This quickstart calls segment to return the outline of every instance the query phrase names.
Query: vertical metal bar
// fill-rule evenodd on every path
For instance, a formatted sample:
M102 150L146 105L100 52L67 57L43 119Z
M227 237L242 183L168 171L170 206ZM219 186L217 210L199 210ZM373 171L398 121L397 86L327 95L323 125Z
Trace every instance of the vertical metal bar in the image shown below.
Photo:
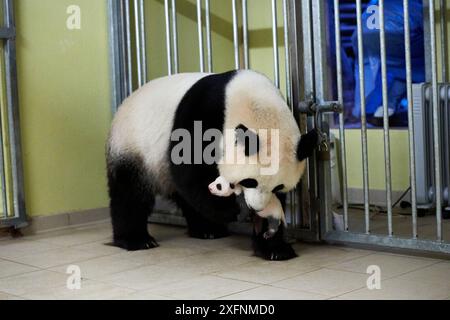
M25 203L24 198L24 185L22 163L21 143L20 132L20 124L17 78L16 53L16 42L15 38L11 38L5 41L5 63L6 83L8 110L8 123L10 144L11 156L11 168L13 184L13 199L14 217L16 217L15 225L17 226L21 223L25 223L26 219ZM8 28L15 28L13 0L5 0L4 14L5 24Z
M387 77L386 46L385 23L384 0L379 0L380 24L380 50L381 60L382 82L383 117L384 150L385 154L385 173L386 195L386 203L388 219L388 235L393 236L392 215L392 192L391 165L390 146L389 123L389 113L388 98Z
M448 68L447 60L448 56L447 43L447 19L446 14L447 16L446 7L446 0L440 0L440 28L441 48L442 78L442 82L446 83L447 81L448 83L447 66Z
M172 30L173 50L173 69L174 73L178 73L179 71L179 63L178 42L178 37L177 16L177 11L176 0L172 0L171 2L172 20Z
M236 0L232 0L232 5L233 25L233 33L234 53L235 65L235 69L240 69L239 48L239 44L238 23L237 4Z
M127 53L128 47L127 42L126 19L125 0L119 1L120 7L120 40L122 44L120 48L121 60L120 58L122 77L123 78L122 85L122 94L123 94L121 103L129 94L128 67Z
M344 227L345 231L348 231L348 190L347 171L346 148L344 114L345 114L344 109L339 115L339 132L341 149L342 177L343 183L342 194L342 199L344 214ZM341 46L340 13L339 4L339 0L334 0L334 8L335 30L336 56L337 85L338 100L340 104L344 107L343 88L343 74L342 65Z
M124 78L124 74L122 69L123 61L122 50L124 46L123 40L121 36L121 32L123 26L121 18L123 16L123 12L121 9L120 2L113 0L108 0L108 22L109 26L108 30L109 42L110 72L111 94L111 108L112 114L114 114L125 96L123 88Z
M247 0L242 0L242 12L243 22L242 20L243 26L243 37L244 57L244 67L245 69L249 69L249 47L248 26L248 5Z
M277 1L275 0L271 0L272 25L273 48L273 52L274 74L274 80L276 87L280 88L280 83L279 62L278 41L278 32L277 11Z
M437 241L442 241L442 208L441 163L441 152L440 147L441 143L440 138L439 100L437 66L437 59L436 55L437 51L436 42L435 17L435 11L434 0L429 0L429 9L430 31L431 66L432 68L431 72L432 76L432 92L433 120L434 142L435 177L435 191L436 207L437 237Z
M416 170L415 155L414 126L413 105L412 82L411 48L409 15L409 0L403 0L404 12L405 46L406 77L407 87L408 113L408 124L409 142L410 178L411 194L412 216L412 230L413 238L417 239L418 232L417 227L417 205L416 182Z
M313 37L311 0L300 1L301 9L301 26L302 46L299 48L303 49L303 70L299 74L304 73L302 86L304 90L304 100L314 100L315 82L314 57L312 37ZM303 179L302 188L302 219L301 224L306 227L309 226L312 232L318 232L319 228L318 223L318 209L311 209L313 203L315 203L318 196L317 169L317 158L315 154L308 162L308 172L307 179ZM306 121L305 131L314 127L313 118L311 117L306 117L305 123Z
M205 20L206 34L207 54L207 61L208 71L210 74L213 70L212 44L211 37L211 33L210 12L210 0L205 0Z
M202 2L201 0L197 0L197 5L196 3L197 9L197 26L198 32L199 52L199 64L200 72L204 72L205 71L204 62L204 55L203 36L202 15Z
M131 21L130 10L130 0L125 0L125 23L127 50L126 49L127 59L127 75L128 91L128 95L132 94L133 89L133 85L132 64L132 51L131 30L131 24L130 19Z
M165 10L165 17L166 37L166 45L167 63L168 75L172 75L173 74L172 63L172 57L171 38L170 15L169 0L165 0L164 4Z
M289 33L289 11L287 0L283 0L283 22L285 58L285 70L286 92L286 97L287 103L292 113L294 109L292 102L292 85L291 76L292 78L291 70ZM289 192L290 205L291 217L291 224L295 226L297 222L296 221L296 205L295 201L296 197L296 190Z
M145 14L145 7L144 0L139 0L140 12L140 20L141 36L141 40L142 70L142 74L143 83L144 85L147 81L147 58L146 53L147 55L146 44L146 35Z
M3 118L0 112L0 173L1 193L2 201L1 199L2 205L2 212L0 212L0 219L5 218L9 216L7 202L8 202L7 191L6 179L5 164L5 156L3 150L5 147L2 130L1 130L3 126L2 125L4 120L7 121L7 119L3 119Z
M138 87L142 86L143 82L142 68L142 64L141 57L142 59L141 46L141 39L142 39L141 35L140 12L139 0L134 0L134 12L135 32L135 36L136 58L137 69L138 83Z
M363 172L364 203L365 213L365 231L368 235L370 232L370 223L369 190L369 180L368 157L367 134L366 106L365 93L364 57L363 37L362 18L362 11L361 0L356 0L357 26L358 50L359 79L360 93L361 119L361 132L362 150Z
M327 50L328 46L326 30L327 26L327 9L326 11L327 2L321 1L311 1L312 6L313 32L314 71L315 91L315 101L319 104L329 100L329 87L328 83L329 75L329 71L327 60ZM323 158L317 158L318 200L321 214L320 224L322 235L331 230L331 220L332 216L331 199L331 172L330 161ZM322 114L317 117L317 121L316 125L329 137L329 118Z

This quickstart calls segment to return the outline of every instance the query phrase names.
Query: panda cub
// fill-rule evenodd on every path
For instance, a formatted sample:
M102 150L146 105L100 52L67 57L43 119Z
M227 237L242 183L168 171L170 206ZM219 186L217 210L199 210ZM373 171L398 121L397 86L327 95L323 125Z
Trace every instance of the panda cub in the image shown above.
M282 222L286 226L285 219L283 209L281 203L274 193L267 206L263 210L255 212L261 217L267 219L269 224L268 229L264 234L264 238L267 239L271 238L277 233L278 229ZM223 176L219 176L215 181L211 183L208 187L211 193L214 195L222 197L226 197L230 196L234 194L239 196L242 192L242 187L228 182Z

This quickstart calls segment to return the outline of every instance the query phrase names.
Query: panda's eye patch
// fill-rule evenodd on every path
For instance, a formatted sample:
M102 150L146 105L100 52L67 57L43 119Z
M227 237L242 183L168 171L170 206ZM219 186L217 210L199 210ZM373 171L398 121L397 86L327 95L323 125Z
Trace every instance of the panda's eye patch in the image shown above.
M231 183L230 184L230 188L233 189L235 188L235 184Z
M217 184L217 188L220 192L222 189L222 185L221 184Z
M246 188L256 188L258 186L258 182L254 179L252 179L248 178L250 179L245 179L239 182L240 185Z
M284 189L285 188L284 184L281 184L279 185L272 190L272 193L276 193Z

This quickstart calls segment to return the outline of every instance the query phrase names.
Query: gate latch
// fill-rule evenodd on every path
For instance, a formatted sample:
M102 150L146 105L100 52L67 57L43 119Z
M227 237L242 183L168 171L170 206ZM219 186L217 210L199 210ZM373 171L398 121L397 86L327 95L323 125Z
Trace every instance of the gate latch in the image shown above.
M340 113L344 110L341 104L335 101L327 102L323 104L318 104L311 100L299 102L298 108L300 113L309 115L314 116L315 128L318 133L318 147L319 151L329 152L329 142L328 135L322 131L319 119L322 113L326 113L333 112Z

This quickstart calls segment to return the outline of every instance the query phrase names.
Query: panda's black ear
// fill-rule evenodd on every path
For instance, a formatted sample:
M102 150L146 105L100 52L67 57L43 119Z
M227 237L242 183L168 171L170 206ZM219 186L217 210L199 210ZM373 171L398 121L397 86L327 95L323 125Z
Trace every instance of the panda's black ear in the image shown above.
M236 140L236 144L239 144L244 145L244 152L247 157L258 153L259 151L260 144L259 140L259 136L254 132L248 129L245 125L241 124L235 128Z
M302 135L298 144L297 149L297 160L302 161L311 156L312 156L314 151L317 146L318 142L318 134L317 130L314 129L312 130L306 134Z

